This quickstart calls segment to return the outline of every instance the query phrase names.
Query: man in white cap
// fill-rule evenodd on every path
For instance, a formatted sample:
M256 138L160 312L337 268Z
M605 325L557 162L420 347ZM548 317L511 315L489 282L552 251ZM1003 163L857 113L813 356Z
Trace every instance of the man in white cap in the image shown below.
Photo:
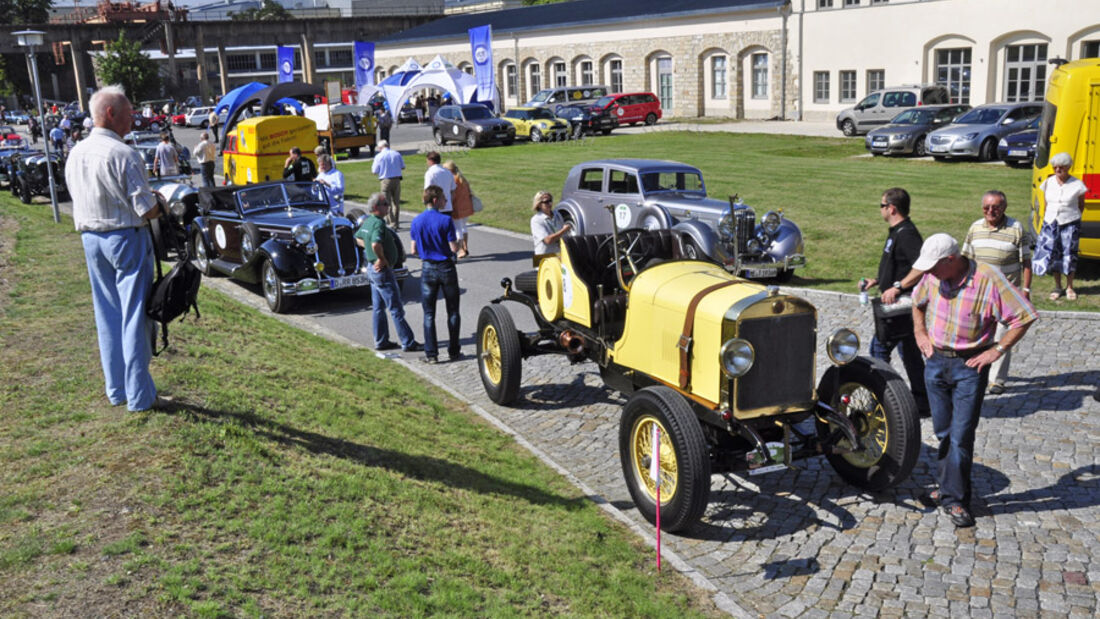
M974 520L970 512L971 484L970 480L976 429L987 384L990 366L1020 340L1039 315L1028 300L996 267L971 260L962 255L957 240L940 232L926 239L913 269L925 272L913 293L914 338L926 360L925 379L934 431L939 441L937 460L938 488L925 497L928 501L941 506L956 527L973 527ZM1008 329L998 342L995 338L998 322L1004 322Z

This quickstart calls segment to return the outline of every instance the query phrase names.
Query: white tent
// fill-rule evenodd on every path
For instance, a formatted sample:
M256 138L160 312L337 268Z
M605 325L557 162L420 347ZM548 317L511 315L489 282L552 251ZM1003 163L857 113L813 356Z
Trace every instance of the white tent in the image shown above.
M433 88L450 93L457 103L468 103L476 99L477 91L477 83L475 77L460 70L438 54L434 59L425 66L420 65L410 57L404 65L376 86L365 87L359 94L358 102L365 102L380 91L395 114L413 93L426 88ZM499 91L496 91L493 103L499 110Z

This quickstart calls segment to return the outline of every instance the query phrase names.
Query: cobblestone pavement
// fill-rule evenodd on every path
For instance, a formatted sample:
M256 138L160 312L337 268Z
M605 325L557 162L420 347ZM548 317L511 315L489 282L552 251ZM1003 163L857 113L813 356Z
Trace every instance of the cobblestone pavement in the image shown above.
M715 476L705 523L683 535L663 534L663 545L735 603L725 608L735 614L787 617L872 615L937 616L1048 616L1097 617L1100 607L1100 403L1091 398L1099 383L1100 315L1046 314L1016 349L1008 392L986 399L975 452L974 479L976 528L956 531L946 516L922 506L915 497L933 485L932 459L934 442L930 420L922 420L923 450L911 480L890 492L870 496L843 483L823 458L799 462L800 469L753 477ZM561 357L546 356L525 360L519 401L513 408L498 407L486 398L474 359L418 369L475 403L601 496L646 531L653 530L633 508L621 471L616 441L622 397L603 386L594 363L571 365ZM871 333L871 323L854 295L796 290L817 304L823 334L860 317L858 333ZM828 367L828 361L819 354L818 368ZM525 309L507 303L515 316Z

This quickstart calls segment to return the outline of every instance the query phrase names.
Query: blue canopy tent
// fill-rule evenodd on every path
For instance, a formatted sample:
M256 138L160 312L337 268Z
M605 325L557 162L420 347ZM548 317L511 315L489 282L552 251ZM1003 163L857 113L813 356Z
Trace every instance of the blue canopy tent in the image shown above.
M214 110L220 117L224 109L226 117L231 116L236 109L242 102L250 98L251 95L258 91L268 87L266 83L252 82L236 88L226 93L217 103Z

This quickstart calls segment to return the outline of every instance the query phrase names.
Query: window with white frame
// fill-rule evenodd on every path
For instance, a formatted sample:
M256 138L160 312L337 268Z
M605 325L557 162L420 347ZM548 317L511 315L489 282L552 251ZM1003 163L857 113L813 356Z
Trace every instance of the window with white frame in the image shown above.
M833 8L833 0L817 0L817 6L819 9L826 8Z
M1086 41L1082 42L1082 51L1081 58L1096 58L1100 57L1100 40L1096 40L1092 41Z
M616 59L609 62L610 86L612 93L623 93L623 75L622 60Z
M711 58L711 68L712 80L711 99L727 99L727 76L728 72L727 61L727 57L723 55L716 55Z
M567 86L568 79L568 75L566 63L564 61L554 62L553 68L554 76L554 83L555 87L562 87Z
M868 94L869 93L885 88L885 70L881 69L871 69L866 72L867 83L866 85Z
M768 53L754 53L751 58L752 64L752 99L766 99L768 96Z
M860 0L844 0L844 4L846 7L849 6L859 6L860 4Z
M857 81L856 71L852 70L839 71L839 102L852 102L856 100Z
M813 74L813 95L815 103L828 103L830 98L830 77L828 71L815 71Z
M505 70L506 96L513 97L518 97L517 78L517 70L515 64L509 64L505 66Z
M1006 47L1004 101L1009 102L1016 102L1042 100L1045 89L1046 74L1047 44L1043 43L1014 45Z
M936 49L936 83L947 87L950 97L950 103L969 104L970 100L971 60L971 48Z
M660 99L663 110L671 110L673 102L673 82L672 57L662 57L657 59L658 95Z
M529 64L529 84L530 88L529 92L533 95L541 90L540 66L536 63Z
M590 85L594 84L594 73L593 62L590 60L586 60L581 62L579 66L580 78L580 85Z

